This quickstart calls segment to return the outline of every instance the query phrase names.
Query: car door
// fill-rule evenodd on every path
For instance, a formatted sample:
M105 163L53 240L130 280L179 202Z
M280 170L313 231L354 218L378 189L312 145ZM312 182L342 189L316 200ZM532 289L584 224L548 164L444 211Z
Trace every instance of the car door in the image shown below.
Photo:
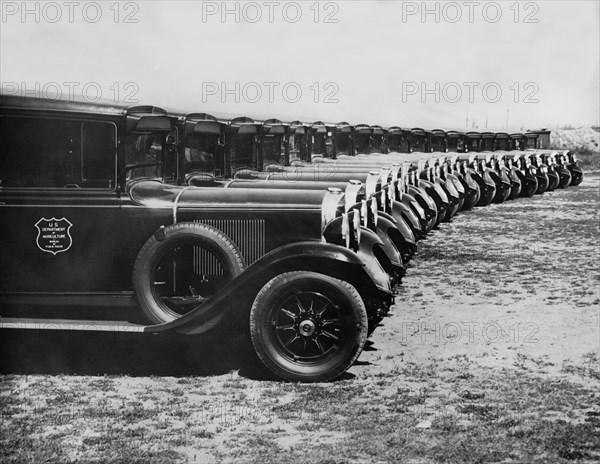
M128 286L115 270L121 256L118 239L120 231L119 195L116 186L117 124L107 117L78 115L69 116L64 113L4 113L0 117L0 262L0 293L98 293L119 291Z

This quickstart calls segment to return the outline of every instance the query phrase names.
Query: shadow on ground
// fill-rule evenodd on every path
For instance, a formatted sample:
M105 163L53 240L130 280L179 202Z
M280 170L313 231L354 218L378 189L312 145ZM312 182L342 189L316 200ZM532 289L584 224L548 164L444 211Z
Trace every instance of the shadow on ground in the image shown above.
M133 333L93 332L42 330L21 331L1 330L0 335L0 372L4 374L45 374L158 376L219 375L238 369L241 375L258 380L273 378L262 366L257 358L246 334L236 334L216 333L199 336L162 335Z
M126 375L134 377L157 376L207 376L222 375L237 369L240 376L253 380L280 380L266 369L257 357L247 333L230 328L204 335L191 336L135 333L66 331L56 330L0 330L0 374L81 375ZM335 380L347 380L355 377L351 374L347 373ZM367 349L374 350L370 341Z

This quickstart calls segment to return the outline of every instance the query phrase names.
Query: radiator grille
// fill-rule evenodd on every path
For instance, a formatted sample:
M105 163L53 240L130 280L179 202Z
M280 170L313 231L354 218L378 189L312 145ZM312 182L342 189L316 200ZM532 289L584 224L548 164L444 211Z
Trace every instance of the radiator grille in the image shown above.
M228 236L239 249L246 264L250 265L265 254L265 220L247 219L249 220L198 220L196 222L210 226L221 231ZM206 274L221 275L223 271L220 263L216 260L214 256L203 249L199 249L196 258L196 266L201 266L201 268L213 271Z

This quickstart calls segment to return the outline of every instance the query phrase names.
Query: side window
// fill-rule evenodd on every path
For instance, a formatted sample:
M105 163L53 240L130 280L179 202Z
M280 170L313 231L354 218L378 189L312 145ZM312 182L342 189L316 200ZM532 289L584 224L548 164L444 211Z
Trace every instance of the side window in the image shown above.
M0 121L0 139L2 146L0 160L0 185L5 188L110 188L114 187L116 146L115 127L111 124L38 117L1 116Z
M81 154L81 175L82 187L95 188L113 188L115 179L115 161L116 141L115 126L109 123L95 122L84 122L82 125L81 137L82 141Z

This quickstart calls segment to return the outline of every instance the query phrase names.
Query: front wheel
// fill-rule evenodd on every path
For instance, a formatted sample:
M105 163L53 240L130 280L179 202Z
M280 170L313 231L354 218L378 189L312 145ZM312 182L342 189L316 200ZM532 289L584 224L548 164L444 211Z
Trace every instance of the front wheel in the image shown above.
M353 364L360 354L366 341L368 328L367 313L362 298L351 284L316 272L295 271L278 275L267 283L256 296L250 314L250 331L253 345L258 356L267 368L281 378L292 381L311 382L328 381L340 376Z

